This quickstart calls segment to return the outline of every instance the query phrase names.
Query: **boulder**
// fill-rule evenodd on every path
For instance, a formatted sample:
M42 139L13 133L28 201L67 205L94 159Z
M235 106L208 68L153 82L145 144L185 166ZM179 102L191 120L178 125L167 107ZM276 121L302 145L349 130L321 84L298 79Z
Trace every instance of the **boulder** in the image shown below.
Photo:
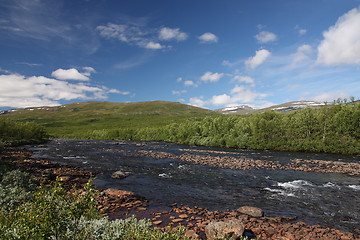
M221 221L213 221L208 224L205 228L205 232L207 240L212 240L222 238L230 238L237 239L241 237L243 235L244 231L244 225L242 221L237 219L231 219L233 220Z
M112 173L111 177L114 179L123 179L127 177L132 173L129 172L125 172L118 170L120 171L117 171L113 173Z
M259 208L247 206L243 206L236 210L239 212L243 214L244 214L254 217L261 217L265 214L263 214L263 210Z

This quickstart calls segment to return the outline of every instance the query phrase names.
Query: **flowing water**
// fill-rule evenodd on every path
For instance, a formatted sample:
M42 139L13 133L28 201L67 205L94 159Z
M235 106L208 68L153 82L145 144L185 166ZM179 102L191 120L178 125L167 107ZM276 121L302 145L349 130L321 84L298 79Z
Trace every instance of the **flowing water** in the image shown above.
M285 170L269 170L265 169L251 170L233 170L193 164L175 159L163 158L159 159L133 154L139 151L156 152L165 152L178 155L187 152L198 155L210 154L214 156L239 155L248 158L279 162L285 164L292 159L312 159L332 161L344 161L360 163L359 156L350 156L323 154L298 153L225 149L188 146L168 143L146 142L66 140L56 139L47 144L32 148L35 158L42 158L56 162L79 166L98 173L94 183L98 188L117 188L134 192L148 199L153 206L164 206L175 202L186 205L203 207L213 210L235 209L241 206L248 205L262 208L267 216L296 216L309 224L318 224L352 232L358 231L360 222L360 177L331 173L320 173ZM118 170L131 172L130 176L122 180L111 179L111 174Z

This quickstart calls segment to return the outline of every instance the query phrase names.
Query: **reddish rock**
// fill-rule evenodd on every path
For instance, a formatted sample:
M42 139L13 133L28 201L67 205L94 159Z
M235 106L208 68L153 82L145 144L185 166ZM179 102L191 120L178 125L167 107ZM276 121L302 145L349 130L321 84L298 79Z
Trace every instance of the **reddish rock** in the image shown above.
M109 195L118 197L127 196L132 196L136 195L135 193L128 191L121 190L117 189L110 188L103 191L105 192L105 193Z
M193 230L187 230L185 234L185 236L191 240L196 239L200 238L199 237L198 233L197 235L196 232Z
M241 220L234 219L233 220L229 220L224 222L218 222L214 221L209 223L205 228L205 233L208 240L214 240L220 238L230 237L235 239L239 238L243 235L244 231L244 226Z
M243 214L244 214L254 217L261 217L263 216L263 212L262 209L254 207L246 206L242 206L244 207L240 207L237 211Z
M159 221L155 221L154 220L153 225L159 225L163 222L160 220Z
M188 218L188 215L187 214L183 214L178 216L180 217L178 218L184 219Z
M173 219L172 222L174 223L178 223L184 221L184 219Z

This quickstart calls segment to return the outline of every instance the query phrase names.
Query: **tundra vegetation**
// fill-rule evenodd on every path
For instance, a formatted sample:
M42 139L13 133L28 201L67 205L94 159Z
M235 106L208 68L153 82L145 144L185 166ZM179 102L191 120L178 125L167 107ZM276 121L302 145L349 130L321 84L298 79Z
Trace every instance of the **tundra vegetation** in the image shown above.
M197 119L192 119L157 127L144 127L140 128L132 127L113 129L105 129L89 130L80 137L90 139L112 139L165 141L186 144L220 147L254 149L267 149L285 151L299 151L332 153L351 154L360 154L360 106L359 102L344 104L335 104L317 109L307 108L287 113L281 113L273 111L268 111L247 116L225 115L212 115Z
M2 118L23 121L34 121L45 127L49 134L54 137L84 139L109 140L137 140L164 141L196 145L236 148L261 149L268 149L284 151L296 151L319 152L349 154L360 154L360 102L352 99L351 103L341 99L332 104L318 108L310 108L283 113L272 111L260 112L245 116L231 115L223 115L207 110L178 103L164 102L153 102L122 104L98 102L91 102L74 104L34 111L22 110L13 113L3 114Z

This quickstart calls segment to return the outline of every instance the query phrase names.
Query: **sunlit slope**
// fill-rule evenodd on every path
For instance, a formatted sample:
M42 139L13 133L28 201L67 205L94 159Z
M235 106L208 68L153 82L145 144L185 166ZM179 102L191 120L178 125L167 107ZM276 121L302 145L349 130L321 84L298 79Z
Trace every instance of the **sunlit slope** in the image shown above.
M56 137L79 137L89 131L104 129L135 128L155 127L162 126L172 123L185 121L188 119L200 119L206 116L213 115L218 115L215 112L208 110L175 102L157 101L149 102L125 103L101 102L84 102L52 107L47 107L20 109L0 115L0 117L23 121L34 121L46 127L50 134Z

